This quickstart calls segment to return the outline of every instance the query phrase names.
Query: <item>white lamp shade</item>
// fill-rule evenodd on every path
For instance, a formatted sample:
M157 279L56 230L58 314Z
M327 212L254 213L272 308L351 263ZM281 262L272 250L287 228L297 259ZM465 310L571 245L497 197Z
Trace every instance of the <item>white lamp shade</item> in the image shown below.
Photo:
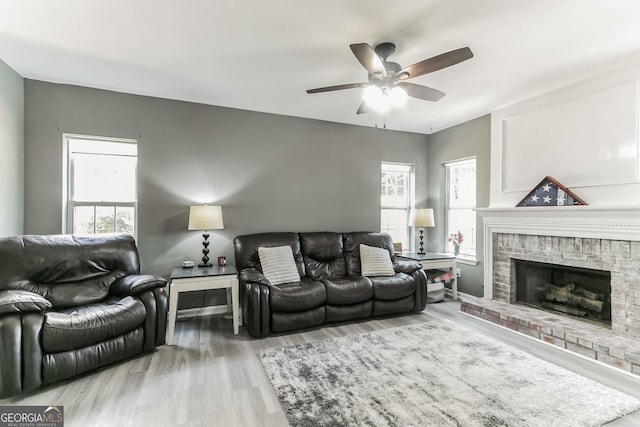
M213 206L205 205L203 206L191 206L190 208L188 230L207 230L224 229L221 206Z
M416 227L431 227L435 226L434 215L433 209L429 208L418 208L410 211L409 220L409 225Z

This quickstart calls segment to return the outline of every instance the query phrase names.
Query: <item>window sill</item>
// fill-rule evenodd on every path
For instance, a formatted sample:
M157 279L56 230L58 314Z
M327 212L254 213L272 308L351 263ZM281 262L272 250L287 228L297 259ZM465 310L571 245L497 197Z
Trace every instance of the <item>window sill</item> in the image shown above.
M477 258L473 257L465 256L458 255L456 258L456 263L461 264L475 266L479 263L478 262Z

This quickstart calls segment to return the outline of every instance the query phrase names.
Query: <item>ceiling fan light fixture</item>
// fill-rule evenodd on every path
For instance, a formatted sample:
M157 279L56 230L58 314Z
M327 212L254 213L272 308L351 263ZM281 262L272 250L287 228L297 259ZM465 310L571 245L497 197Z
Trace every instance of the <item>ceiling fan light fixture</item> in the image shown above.
M429 87L413 83L406 82L406 80L434 72L473 58L473 53L469 47L459 48L418 62L408 67L403 68L397 63L386 60L395 52L395 44L388 42L378 44L375 49L366 43L351 44L350 47L355 57L368 72L368 82L343 84L307 90L309 94L357 88L365 88L363 99L355 114L361 115L371 110L383 113L405 104L407 97L428 101L435 102L444 97L445 93Z
M390 90L388 94L390 102L393 107L400 107L405 105L407 100L408 96L405 90L400 87L396 86Z
M364 94L364 100L367 105L375 111L383 113L389 111L391 104L390 100L386 93L378 86L373 85L366 88Z

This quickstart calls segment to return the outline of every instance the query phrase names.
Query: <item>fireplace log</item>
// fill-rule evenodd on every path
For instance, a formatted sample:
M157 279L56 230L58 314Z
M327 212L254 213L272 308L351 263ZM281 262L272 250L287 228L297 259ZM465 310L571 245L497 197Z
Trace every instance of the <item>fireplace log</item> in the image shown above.
M589 291L582 288L578 288L574 290L576 294L586 297L589 299L599 301L603 301L604 299L604 294Z
M553 310L580 317L585 317L587 314L587 312L582 310L577 309L566 305L553 303L548 301L544 301L541 303L543 307L548 308Z
M580 307L581 308L598 313L601 313L603 308L603 301L594 300L583 296L574 294L569 298L568 304Z
M565 286L559 286L551 284L548 284L547 291L544 298L548 301L559 302L557 303L567 304L571 294L569 287Z
M575 284L571 283L563 286L548 284L547 291L545 295L545 300L575 307L579 307L588 311L596 313L601 313L603 310L604 300L604 295L577 288Z

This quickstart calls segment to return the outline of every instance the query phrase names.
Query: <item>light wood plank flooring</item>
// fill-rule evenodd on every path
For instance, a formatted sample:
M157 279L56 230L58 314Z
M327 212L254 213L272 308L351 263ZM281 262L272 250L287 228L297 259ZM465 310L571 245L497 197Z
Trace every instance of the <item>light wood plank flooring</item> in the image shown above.
M321 328L308 331L256 340L249 337L242 327L240 335L234 336L231 321L221 316L203 317L183 320L176 325L175 345L162 347L155 352L78 378L42 388L32 393L0 401L0 405L14 404L37 405L64 405L66 426L249 426L288 426L287 422L276 397L256 355L256 351L265 348L301 343L441 319L448 319L614 388L640 398L640 378L622 372L459 312L459 303L449 301L430 305L423 313ZM615 427L640 425L640 411L608 424Z

